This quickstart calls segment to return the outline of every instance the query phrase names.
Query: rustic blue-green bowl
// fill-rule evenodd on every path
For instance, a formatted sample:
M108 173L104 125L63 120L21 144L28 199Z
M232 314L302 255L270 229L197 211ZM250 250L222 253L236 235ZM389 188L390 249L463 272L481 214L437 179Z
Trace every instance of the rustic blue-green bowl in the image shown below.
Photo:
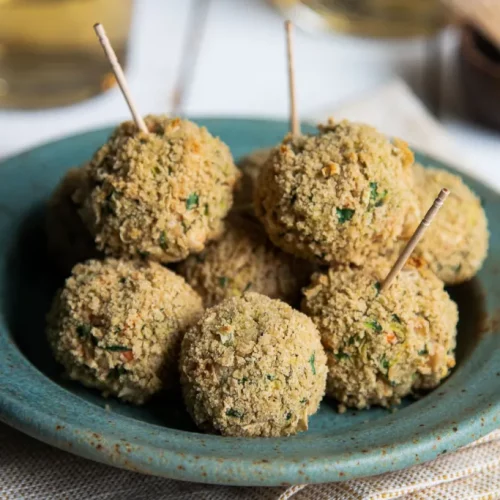
M56 288L61 282L47 258L43 226L44 204L57 182L68 167L84 163L107 138L111 129L93 131L48 144L5 161L0 166L0 419L35 438L84 457L136 471L184 480L237 485L271 485L336 481L380 473L420 463L469 443L499 426L500 396L500 336L498 332L500 297L500 196L486 186L468 177L466 181L481 197L488 215L492 237L489 257L476 279L450 291L459 305L460 319L456 369L443 385L419 401L406 401L396 413L378 409L337 414L334 403L325 400L307 432L288 438L265 439L229 438L199 433L190 421L178 397L155 401L139 408L104 399L96 392L65 380L50 354L44 335L44 317ZM288 130L286 123L257 120L208 119L199 121L229 144L236 158L254 149L276 144ZM423 155L416 155L422 163L447 167Z

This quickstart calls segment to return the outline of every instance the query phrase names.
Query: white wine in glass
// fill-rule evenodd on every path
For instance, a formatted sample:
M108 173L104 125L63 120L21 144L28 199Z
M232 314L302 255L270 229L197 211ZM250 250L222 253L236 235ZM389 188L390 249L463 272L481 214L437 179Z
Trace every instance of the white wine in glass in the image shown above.
M115 80L93 30L94 22L102 22L121 63L125 65L132 6L132 0L0 0L0 108L39 108L66 105L82 100L105 90L114 84Z
M446 20L445 13L440 0L268 0L297 24L307 29L330 30L359 36L376 37L408 37L432 34L444 26Z

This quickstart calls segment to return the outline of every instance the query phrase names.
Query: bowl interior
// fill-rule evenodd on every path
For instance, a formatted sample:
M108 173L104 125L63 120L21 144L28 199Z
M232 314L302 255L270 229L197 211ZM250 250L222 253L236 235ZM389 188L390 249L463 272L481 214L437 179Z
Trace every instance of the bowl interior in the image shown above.
M64 283L64 277L59 275L46 250L45 223L45 202L48 198L57 180L69 165L52 165L43 187L37 188L37 200L27 193L21 193L24 201L23 216L16 219L16 227L6 261L5 289L10 290L3 305L3 311L15 342L26 358L45 375L68 390L93 404L103 407L108 404L114 413L128 416L138 420L174 429L196 431L184 408L179 393L165 394L141 407L120 403L113 399L105 399L96 391L85 388L63 377L61 369L53 359L44 334L45 318L56 290ZM457 355L457 371L468 354L472 352L482 329L482 323L486 315L483 294L478 280L449 289L450 293L459 306L460 314ZM387 410L374 408L366 411L350 411L350 418L336 413L336 403L325 399L318 414L311 419L310 433L323 432L330 428L338 430L348 428L386 417L391 413ZM399 408L405 408L412 404L413 399L407 398ZM267 142L255 137L258 146L266 146ZM106 138L106 133L101 133L97 145ZM236 156L249 152L236 150ZM93 153L90 146L87 154ZM165 397L169 404L164 405Z
M111 129L100 130L55 142L6 161L0 166L0 385L5 384L7 392L0 395L0 418L46 441L87 457L168 477L240 485L331 481L386 471L431 458L473 440L494 428L500 387L500 336L485 332L498 331L498 304L500 303L500 196L476 180L466 177L465 180L481 196L490 222L490 252L484 267L475 280L449 290L460 309L457 365L451 376L437 389L417 401L407 398L396 412L375 408L338 414L334 402L324 399L319 412L311 418L309 431L284 439L230 439L199 434L186 413L179 394L164 394L140 408L103 398L97 391L84 388L62 377L62 370L53 360L44 333L46 315L55 292L65 279L59 276L45 249L45 204L58 181L70 166L83 164L106 139ZM288 125L284 123L257 120L197 120L229 144L236 159L258 148L272 146L282 139ZM132 443L131 453L123 460L109 451L126 438ZM107 439L107 448L102 445L100 454L92 448L92 440L82 440L82 432ZM445 168L443 164L418 154L417 161ZM53 429L63 419L66 428L57 433ZM102 447L110 452L104 457Z

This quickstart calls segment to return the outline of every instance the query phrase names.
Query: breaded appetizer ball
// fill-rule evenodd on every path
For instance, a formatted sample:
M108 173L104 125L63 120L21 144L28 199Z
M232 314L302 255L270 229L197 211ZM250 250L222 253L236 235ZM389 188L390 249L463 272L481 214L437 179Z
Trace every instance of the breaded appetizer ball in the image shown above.
M317 273L313 276L311 285L305 290L302 310L311 317L320 332L328 360L327 395L336 398L341 404L341 410L346 406L360 409L374 405L388 407L399 403L401 398L420 389L430 389L437 386L455 364L454 352L458 317L457 307L444 290L443 284L429 269L414 261L419 267L408 265L401 271L392 284L383 294L379 294L380 281L387 275L388 267L377 265L375 270L342 267L328 270L326 274Z
M450 190L450 195L433 222L432 230L426 232L416 250L416 254L426 261L439 278L449 285L459 284L472 278L481 267L487 255L489 235L487 224L487 219L479 198L465 185L461 178L441 169L431 168L425 168L421 165L414 165L415 190L422 215L428 210L441 188L445 187Z
M186 328L198 320L203 311L201 299L183 279L155 262L145 263L108 259L103 261L91 260L75 266L72 273L55 299L47 319L47 335L57 361L63 365L70 378L110 395L135 404L141 404L159 390L175 386L178 382L178 352L182 335Z
M257 150L242 158L238 164L238 166L242 173L241 179L234 193L234 204L233 209L236 211L244 211L254 214L253 203L255 187L260 170L269 157L272 150L271 148Z
M46 226L47 240L49 253L65 275L69 274L72 268L76 263L99 256L92 237L82 221L78 213L79 206L79 200L74 198L75 192L86 184L86 172L85 167L69 169L54 191L47 205L46 220Z
M413 155L404 142L398 141L393 144L383 135L370 126L344 121L337 123L331 121L325 126L320 126L318 135L306 135L295 138L287 136L280 147L274 148L269 159L262 168L257 184L255 196L255 210L273 243L286 251L321 264L342 263L363 264L366 260L392 245L401 234L412 195L408 188L408 175L406 171L413 162Z
M109 255L124 257L143 257L163 263L180 261L192 253L200 252L207 242L220 236L223 229L223 219L231 208L233 187L240 175L227 146L205 129L187 120L171 119L165 116L149 116L145 118L150 134L138 132L133 122L125 122L118 127L108 142L96 152L90 164L90 185L84 197L84 204L80 213L84 221L95 238L98 248Z
M247 291L257 292L272 298L277 298L293 305L299 302L301 288L307 284L313 269L311 264L281 251L271 243L262 227L252 216L241 213L240 215L231 215L227 221L225 233L219 241L210 244L201 254L191 256L178 267L178 271L186 280L203 298L205 307L210 307L229 297L239 296Z
M202 319L187 332L182 342L180 361L181 381L184 399L188 410L195 422L201 429L230 436L287 436L307 429L309 416L316 412L325 390L326 360L317 329L309 318L282 302L254 293L248 293L241 297L228 299L213 308L206 310Z

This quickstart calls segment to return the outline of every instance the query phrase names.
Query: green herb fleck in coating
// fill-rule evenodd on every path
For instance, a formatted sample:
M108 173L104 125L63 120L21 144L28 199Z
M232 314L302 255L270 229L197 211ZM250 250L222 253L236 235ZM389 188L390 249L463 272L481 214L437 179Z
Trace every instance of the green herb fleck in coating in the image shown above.
M365 322L365 326L376 332L381 332L383 328L377 320L374 319L367 322Z
M88 324L79 324L77 328L77 333L79 337L84 338L88 337L90 335L92 328L92 326Z
M150 252L146 251L144 251L138 250L137 252L141 260L148 260L149 256L150 256Z
M219 285L220 287L224 288L228 285L229 281L229 279L228 278L224 276L220 276L218 279Z
M355 212L355 210L354 209L346 208L337 208L336 210L339 223L342 224L351 220Z
M161 231L159 239L159 244L162 249L165 250L167 249L167 242L166 235L165 231Z
M387 372L389 368L390 364L388 360L385 355L381 357L380 363L383 369Z
M313 375L316 375L315 360L315 353L314 351L311 355L310 359L309 357L309 362L311 366L311 368Z
M190 210L198 206L199 199L199 195L195 193L191 193L188 197L186 201L186 207L189 211Z
M336 359L340 361L344 359L349 359L350 357L350 355L342 351L344 350L340 349L339 350L335 355Z
M239 411L232 408L230 408L230 409L226 411L226 416L237 418L241 418L243 417L243 413L239 412Z
M121 345L110 345L108 346L104 346L103 348L108 351L113 352L125 352L133 350L129 347Z

